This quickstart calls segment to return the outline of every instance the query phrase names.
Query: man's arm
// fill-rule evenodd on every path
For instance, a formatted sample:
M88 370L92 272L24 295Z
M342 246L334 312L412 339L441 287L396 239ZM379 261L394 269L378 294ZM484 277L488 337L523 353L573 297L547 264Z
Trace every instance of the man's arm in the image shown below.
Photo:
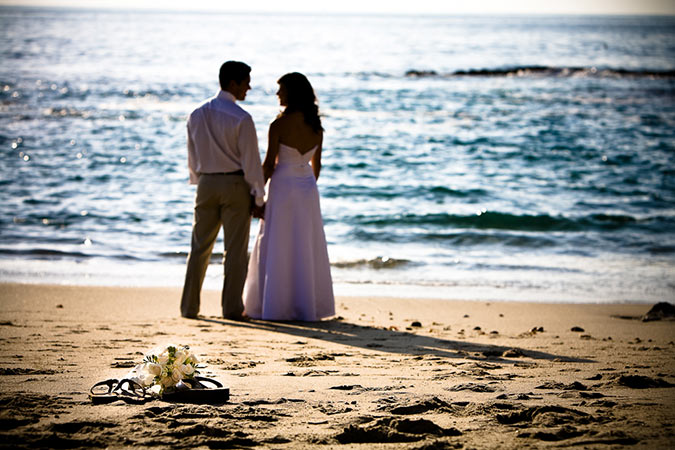
M255 205L260 206L264 205L264 179L258 147L257 137L253 121L250 116L246 116L240 123L239 127L238 142L238 146L241 156L241 162L244 173L244 177L250 188L250 193L255 199Z
M187 160L189 175L189 180L190 184L197 184L199 179L199 175L196 171L196 152L193 140L190 131L189 119L188 121L187 128L187 144L188 156Z

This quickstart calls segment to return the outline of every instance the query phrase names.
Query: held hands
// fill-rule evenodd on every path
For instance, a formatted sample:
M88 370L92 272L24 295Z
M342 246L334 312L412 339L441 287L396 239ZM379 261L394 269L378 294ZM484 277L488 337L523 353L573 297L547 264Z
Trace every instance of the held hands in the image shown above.
M265 205L259 206L257 206L254 202L251 209L251 214L253 218L261 219L262 220L264 219Z

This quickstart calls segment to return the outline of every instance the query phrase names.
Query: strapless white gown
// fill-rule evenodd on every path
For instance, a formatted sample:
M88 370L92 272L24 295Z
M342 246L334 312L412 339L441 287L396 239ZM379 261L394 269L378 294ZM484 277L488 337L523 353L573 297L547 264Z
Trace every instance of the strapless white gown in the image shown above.
M243 295L246 314L255 319L315 321L335 314L333 287L317 186L310 162L317 147L304 154L292 147L280 144L277 165L269 182L264 221L260 220L260 227L249 262L248 272Z

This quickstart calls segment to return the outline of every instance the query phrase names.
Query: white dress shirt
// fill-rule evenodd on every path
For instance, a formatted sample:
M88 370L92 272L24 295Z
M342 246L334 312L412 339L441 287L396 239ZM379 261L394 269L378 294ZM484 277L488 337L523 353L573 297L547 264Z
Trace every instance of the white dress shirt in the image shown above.
M217 96L207 101L190 114L187 124L188 167L191 184L197 184L200 174L225 173L243 170L245 179L250 187L250 192L255 198L256 204L262 206L264 197L264 180L255 127L251 116L235 103L235 97L229 92L220 90Z

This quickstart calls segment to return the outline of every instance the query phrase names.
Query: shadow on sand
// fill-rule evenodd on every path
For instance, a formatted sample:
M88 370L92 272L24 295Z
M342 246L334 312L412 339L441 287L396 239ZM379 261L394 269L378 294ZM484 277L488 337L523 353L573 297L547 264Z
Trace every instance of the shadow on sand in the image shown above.
M361 349L382 352L413 356L427 356L497 362L508 364L522 362L521 358L580 363L592 363L592 360L553 354L527 349L445 339L405 331L354 324L338 319L316 322L277 322L257 320L242 322L214 318L198 317L198 321L270 332L282 333L308 339L316 339Z

